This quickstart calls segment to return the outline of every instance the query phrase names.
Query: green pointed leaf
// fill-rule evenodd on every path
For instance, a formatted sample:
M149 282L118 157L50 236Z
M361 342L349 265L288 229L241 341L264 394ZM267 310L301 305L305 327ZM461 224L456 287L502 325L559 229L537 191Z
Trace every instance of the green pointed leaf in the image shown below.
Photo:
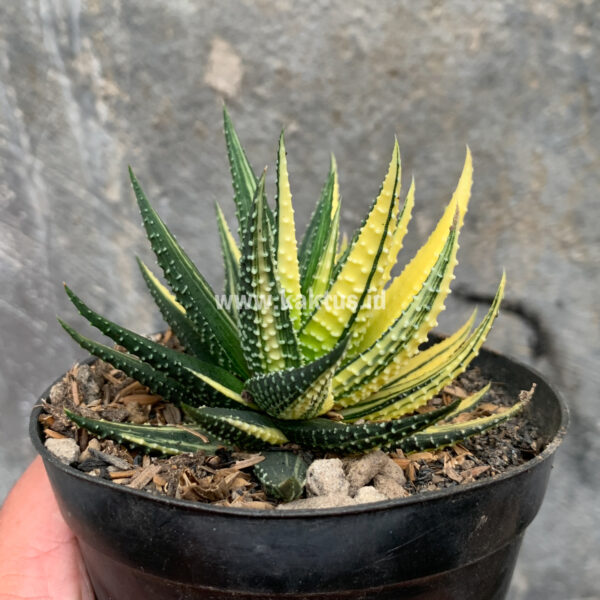
M256 375L246 382L246 390L257 405L267 413L280 419L309 419L329 411L334 403L331 394L331 382L336 366L342 358L346 345L346 340L342 340L331 352L317 360L300 367L263 374Z
M458 400L450 405L425 413L399 419L376 422L352 423L339 422L321 418L305 421L282 421L277 424L291 442L310 448L348 453L363 452L377 448L395 448L404 437L438 421L452 411L458 404Z
M226 300L229 304L227 309L232 318L237 319L237 304L236 300L238 296L239 268L240 252L227 225L225 218L218 204L216 204L217 218L220 240L224 262L225 280L225 285L224 292L226 296Z
M260 449L269 445L281 445L288 441L275 422L266 415L247 410L205 407L193 407L184 403L182 407L187 416L207 431L221 439L232 444L248 450Z
M306 298L313 281L321 260L324 247L326 246L331 228L331 216L334 199L334 194L336 175L333 161L332 163L327 181L322 191L321 195L303 238L299 251L299 262L301 289L302 296Z
M108 337L144 362L161 371L193 390L195 394L204 398L204 403L219 406L231 406L232 392L234 398L239 398L244 386L243 382L227 371L213 364L205 362L162 345L106 319L91 309L65 285L65 289L69 297L81 315ZM228 392L224 398L221 392L224 387Z
M300 364L300 356L295 332L283 294L277 277L275 260L273 254L273 241L272 232L265 212L264 173L258 184L248 230L242 244L242 257L240 263L240 281L239 285L240 299L245 305L239 307L240 332L245 356L252 373L256 374L293 367Z
M118 423L101 419L91 419L65 409L66 415L77 425L102 438L108 438L118 443L141 448L147 451L153 451L168 455L175 455L185 453L193 453L201 451L207 454L212 454L226 445L213 436L194 426L162 426L136 425L129 423Z
M308 288L304 296L311 299L317 303L317 299L325 297L333 281L332 274L335 261L336 249L338 244L340 211L340 206L338 202L338 206L332 219L324 246L321 251L321 255L316 269L313 274L310 283L307 282ZM307 310L305 312L305 316L311 312L311 307L306 303Z
M420 432L407 437L400 442L399 446L405 453L438 448L451 445L483 432L498 425L517 414L526 406L533 394L535 386L528 392L521 392L521 400L514 405L501 413L475 419L459 423L445 423L431 426Z
M302 495L306 480L306 475L309 464L301 454L294 454L294 452L273 450L264 452L265 459L253 467L254 473L261 483L268 496L287 502L297 499Z
M61 326L81 347L95 356L109 363L126 374L149 388L155 393L162 396L171 402L178 403L184 400L197 403L203 401L200 395L184 386L164 373L143 362L135 356L121 352L82 336L62 320L58 319Z
M163 317L179 340L189 353L204 361L218 363L218 353L213 353L210 343L196 327L194 323L186 317L186 312L182 305L178 303L174 297L143 262L137 257L137 262L145 282L151 294Z
M163 270L166 279L180 304L185 308L187 317L193 321L204 335L208 336L218 347L221 366L227 366L227 362L231 360L237 372L243 372L246 367L239 340L236 326L228 313L218 306L214 293L202 275L201 275L149 203L132 170L130 168L130 176L148 237L157 258L157 262Z
M240 240L244 238L247 222L251 217L252 203L256 190L258 180L251 167L233 125L227 110L224 105L224 127L227 151L230 167L234 192L234 198L238 219ZM266 205L266 214L270 225L273 229L275 225L272 211Z
M225 105L223 111L225 140L231 173L234 192L234 200L236 207L236 213L238 218L240 239L242 238L246 228L247 221L250 217L252 208L252 200L255 194L257 183L257 179L250 165L233 125Z

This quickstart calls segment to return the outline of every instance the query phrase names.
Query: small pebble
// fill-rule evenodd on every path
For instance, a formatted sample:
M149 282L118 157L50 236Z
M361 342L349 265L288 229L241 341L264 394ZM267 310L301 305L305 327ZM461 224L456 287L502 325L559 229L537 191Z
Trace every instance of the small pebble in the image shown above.
M301 499L286 503L283 503L275 507L279 510L319 509L324 508L330 508L347 506L355 504L355 500L349 497L336 494L330 494L332 495L319 496L315 496L308 498Z
M45 447L60 460L65 464L69 465L78 461L80 454L79 446L75 440L71 438L56 439L52 438L48 438L45 442Z
M342 497L349 496L349 485L344 472L342 460L337 459L319 459L314 461L308 469L306 479L306 488L309 496L325 496L336 495Z
M365 486L360 488L357 492L354 497L354 501L357 503L363 503L376 502L381 501L389 499L374 487L372 486Z
M373 479L391 459L383 451L375 451L367 454L359 458L351 459L345 461L346 471L346 476L350 486L350 495L354 495L358 490L373 480Z

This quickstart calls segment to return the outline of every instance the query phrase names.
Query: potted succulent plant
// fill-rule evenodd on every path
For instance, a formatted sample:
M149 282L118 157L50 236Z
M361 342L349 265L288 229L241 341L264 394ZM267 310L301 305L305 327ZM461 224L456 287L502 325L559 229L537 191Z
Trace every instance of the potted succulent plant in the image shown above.
M459 236L471 192L472 168L469 150L456 191L428 241L397 277L391 276L414 205L414 183L400 202L400 158L397 142L381 189L361 227L347 244L340 242L340 196L335 159L302 243L297 245L283 133L277 151L275 210L266 202L264 174L256 178L225 110L225 132L239 226L239 248L218 206L217 218L225 266L225 294L217 296L150 205L132 171L131 179L148 237L171 292L142 261L138 265L154 299L181 347L171 347L111 322L95 312L67 287L68 295L83 317L118 344L114 348L86 338L62 321L63 328L82 348L132 378L152 395L180 408L186 423L160 426L97 418L74 404L65 410L70 423L84 431L157 454L216 453L218 448L246 450L261 454L251 470L268 498L290 503L304 495L308 467L314 457L359 456L382 450L402 455L455 444L523 412L538 428L543 450L529 462L491 479L434 492L364 504L349 500L346 507L306 510L268 510L215 506L154 495L91 476L58 460L42 443L43 405L33 409L31 435L42 455L65 518L77 536L98 598L476 598L504 598L522 535L541 503L552 459L565 427L565 408L537 373L480 348L496 317L504 291L504 275L487 314L475 325L475 314L450 337L428 341L453 279ZM491 387L487 384L469 394L432 405L432 399L475 360L486 379L502 380L515 403L486 417L470 415Z

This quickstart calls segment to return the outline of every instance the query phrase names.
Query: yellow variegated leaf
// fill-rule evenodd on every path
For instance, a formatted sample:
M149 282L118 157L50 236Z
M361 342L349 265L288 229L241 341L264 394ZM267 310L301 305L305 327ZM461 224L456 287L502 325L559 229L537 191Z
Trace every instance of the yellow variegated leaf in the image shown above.
M409 358L406 362L400 377L384 386L382 391L394 388L395 393L399 394L416 385L418 381L424 380L430 377L448 362L455 351L468 337L472 329L478 311L474 309L470 317L460 329L450 336Z
M340 204L339 184L339 180L337 166L337 162L332 152L331 157L331 170L334 176L333 183L332 201L331 208L331 219L333 220Z
M472 182L472 161L470 151L468 147L463 170L456 189L450 202L432 234L399 276L395 278L384 293L386 310L374 314L365 333L361 347L367 347L374 343L390 326L406 308L421 286L443 248L449 228L458 213L457 231L460 232L468 204ZM438 312L443 308L443 297L437 306ZM436 314L432 310L432 328L435 324Z
M419 332L421 324L426 321L438 295L445 291L444 281L447 277L447 270L451 267L457 231L451 229L443 250L422 286L409 306L381 337L369 348L346 361L334 381L334 394L341 404L348 397L353 397L353 402L357 402L368 396L371 389L369 384L373 381L410 348L414 343L414 335Z
M282 132L279 143L277 162L277 193L276 197L277 209L277 269L280 282L290 306L290 316L295 328L299 328L301 313L301 303L300 280L294 214L292 203L292 196L290 188L284 137Z
M398 180L400 167L398 145L396 140L390 166L379 195L372 208L344 264L324 299L300 332L300 340L303 353L307 359L314 359L324 354L334 346L339 339L348 332L369 289L374 275L386 259L393 238L392 229L397 209Z
M240 251L233 236L222 211L218 203L216 205L217 215L220 225L223 229L227 243L232 254L236 261L239 263L240 257Z
M353 329L353 336L348 351L348 355L359 354L368 348L364 334L370 323L377 313L386 310L384 288L388 282L393 268L397 261L398 254L402 247L404 238L406 234L414 205L414 196L415 188L413 179L403 207L398 217L398 221L394 230L389 253L387 257L387 262L383 267L382 271L377 273L372 286L375 290L373 301L364 305L357 317L357 322L363 322L362 326L355 325Z
M344 413L347 418L363 418L371 420L397 418L412 412L427 403L430 398L450 383L467 368L470 363L477 355L498 313L500 303L503 296L505 281L504 274L493 303L483 320L465 342L456 347L446 363L432 373L426 371L416 372L411 376L412 388L407 389L407 382L401 379L395 384L384 387L361 403L348 409Z
M327 244L323 250L321 257L311 285L312 298L317 298L325 294L329 288L332 269L334 264L339 228L339 222L340 212L338 203L338 208L335 213L331 225L330 234L327 240Z
M448 414L445 420L455 419L458 415L474 408L479 401L488 393L491 387L491 383L489 383L480 390L473 394L472 394L461 400L459 404L452 412Z
M340 244L339 249L336 254L335 260L336 262L337 263L346 250L348 246L348 237L346 232L345 231L342 235Z

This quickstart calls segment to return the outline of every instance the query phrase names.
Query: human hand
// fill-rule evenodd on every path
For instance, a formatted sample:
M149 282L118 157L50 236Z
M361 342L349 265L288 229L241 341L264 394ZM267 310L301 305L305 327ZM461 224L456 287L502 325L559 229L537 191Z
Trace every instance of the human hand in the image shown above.
M10 493L0 511L0 600L19 600L23 599L50 600L94 600L94 595L86 573L75 537L64 522L54 496L41 459L38 457L25 472Z

